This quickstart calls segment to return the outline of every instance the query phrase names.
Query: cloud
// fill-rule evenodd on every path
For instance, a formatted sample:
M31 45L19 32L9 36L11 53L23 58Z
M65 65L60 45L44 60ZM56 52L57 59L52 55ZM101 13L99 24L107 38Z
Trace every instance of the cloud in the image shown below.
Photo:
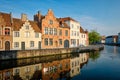
M114 33L112 27L110 30L107 26L107 25L98 20L97 19L90 16L83 15L81 16L74 16L75 19L80 22L80 23L83 28L89 30L87 31L95 30L101 34L102 35L107 35L116 34ZM114 31L115 31L115 30L114 29Z

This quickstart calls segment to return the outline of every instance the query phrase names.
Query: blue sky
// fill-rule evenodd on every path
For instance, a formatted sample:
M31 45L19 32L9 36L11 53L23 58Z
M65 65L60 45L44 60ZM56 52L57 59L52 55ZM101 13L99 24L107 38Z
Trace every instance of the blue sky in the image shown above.
M32 20L33 19L33 15L37 13L37 11L41 11L41 12L44 16L47 13L48 9L52 9L53 10L56 17L67 17L69 16L76 20L80 22L81 26L85 29L89 30L94 30L98 31L101 35L107 35L105 36L117 34L120 32L120 0L0 0L0 12L3 12L7 13L12 12L14 18L15 17L20 18L22 12L28 15L28 18Z

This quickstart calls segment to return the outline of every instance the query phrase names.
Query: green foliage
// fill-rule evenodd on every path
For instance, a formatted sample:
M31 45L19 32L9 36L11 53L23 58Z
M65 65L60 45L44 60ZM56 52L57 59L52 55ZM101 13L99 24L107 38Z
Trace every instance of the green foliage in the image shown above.
M95 52L90 52L89 57L94 61L95 61L100 57L100 53L97 51Z
M100 34L94 30L92 30L89 34L89 40L90 44L92 44L96 43L100 41Z

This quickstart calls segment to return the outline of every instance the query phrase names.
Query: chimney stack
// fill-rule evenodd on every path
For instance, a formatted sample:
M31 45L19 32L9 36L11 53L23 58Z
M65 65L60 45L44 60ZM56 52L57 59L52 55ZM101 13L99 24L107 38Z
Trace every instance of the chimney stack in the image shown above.
M13 23L12 12L10 12L10 19L12 25Z
M27 20L27 15L22 13L21 16L21 20L23 21L27 21L28 19Z

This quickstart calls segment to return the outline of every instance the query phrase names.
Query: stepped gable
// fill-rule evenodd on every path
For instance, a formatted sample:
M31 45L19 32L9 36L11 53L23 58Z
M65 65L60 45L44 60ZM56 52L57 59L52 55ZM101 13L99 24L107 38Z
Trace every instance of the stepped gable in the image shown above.
M13 23L14 29L15 31L19 31L20 29L23 25L24 23L25 25L25 21L20 20L22 19L13 18ZM34 32L40 32L40 30L37 24L37 22L33 21L28 21L33 29L36 31Z

